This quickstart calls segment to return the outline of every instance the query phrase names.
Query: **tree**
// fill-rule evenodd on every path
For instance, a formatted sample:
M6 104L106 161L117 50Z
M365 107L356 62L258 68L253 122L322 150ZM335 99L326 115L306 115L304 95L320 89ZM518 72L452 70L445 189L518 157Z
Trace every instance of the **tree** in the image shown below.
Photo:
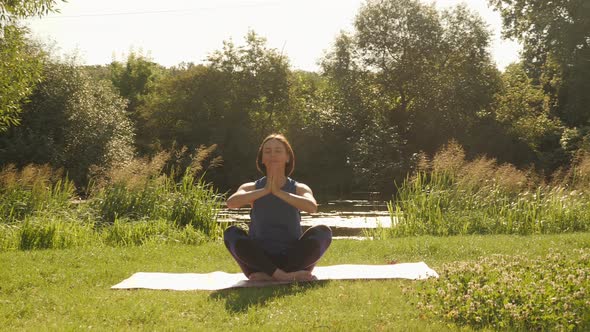
M221 188L230 188L244 182L256 173L254 159L259 143L264 136L274 131L286 132L291 112L288 60L276 50L267 48L264 39L249 31L245 39L245 45L237 46L231 41L225 42L222 50L214 52L209 56L207 65L184 64L170 70L168 75L155 85L152 93L148 94L145 105L141 107L140 113L148 132L154 134L152 141L153 149L158 145L166 149L172 146L186 146L191 149L200 145L217 144L219 152L224 160L224 178L215 179Z
M32 16L42 16L55 10L57 1L53 0L17 1L1 0L0 5L0 133L7 130L11 126L19 125L19 114L22 110L21 104L26 102L33 89L34 85L40 78L41 65L37 48L32 46L30 42L26 40L25 36L27 29L17 26L18 20Z
M84 70L73 64L49 62L44 67L43 79L36 87L31 97L31 102L24 107L21 126L10 128L4 135L0 136L0 159L4 163L14 163L20 166L32 163L43 164L48 163L57 168L64 168L70 177L81 187L87 184L89 171L92 166L110 167L130 160L133 156L133 128L125 113L125 102L114 90L111 85L103 81L96 82L91 80Z
M314 72L294 71L289 77L291 113L287 134L296 153L297 162L295 173L297 178L313 187L316 197L322 197L320 199L349 197L351 186L354 180L351 164L346 160L350 153L350 144L344 140L341 130L353 128L354 124L350 121L345 127L336 116L341 113L334 112L331 95L333 87L327 77Z
M585 0L558 0L549 2L530 0L488 0L491 6L500 12L503 20L503 35L507 38L515 38L523 43L525 60L538 69L545 63L547 56L552 55L556 57L558 63L565 65L573 65L578 57L587 57L590 49L590 3ZM541 75L533 75L536 80Z
M20 19L21 19L33 16L43 16L49 13L59 11L56 9L57 1L55 0L36 0L32 1L28 0L0 0L0 28L4 28L5 26L13 24Z
M151 61L142 55L131 52L124 63L114 61L110 64L111 78L114 86L119 90L122 97L126 98L129 102L127 106L128 112L133 113L141 101L143 96L147 95L152 89L160 74L159 71L162 70L159 65Z
M266 135L270 132L277 132L286 130L286 120L289 116L289 87L288 83L289 69L289 60L275 49L266 48L266 40L258 35L253 31L249 31L245 38L245 45L237 47L230 41L224 42L223 50L214 52L207 58L212 68L231 76L236 88L235 92L239 96L242 112L247 113L255 132L255 136L261 137Z
M27 102L29 97L33 90L35 83L39 82L42 67L41 56L41 51L25 39L23 30L13 26L8 26L3 28L3 38L0 39L0 133L5 131L10 127L20 124L19 114L22 109L22 103Z
M452 137L463 143L469 142L479 123L479 114L490 108L500 81L487 50L490 34L482 20L462 6L440 13L436 11L433 5L425 5L418 1L387 0L383 1L367 1L361 8L355 20L355 33L341 35L324 61L324 72L335 85L334 90L336 118L352 120L351 130L345 131L346 140L352 142L349 159L356 170L355 174L364 179L365 183L376 188L391 188L393 180L403 178L411 166L411 156L420 150L432 153Z
M535 85L529 77L521 64L513 64L508 66L502 76L503 85L502 89L496 96L495 114L498 121L508 128L508 132L517 137L534 151L537 163L541 168L550 170L555 169L562 161L563 155L559 142L563 128L560 120L550 114L548 99L545 95L541 86Z
M191 150L203 144L209 143L216 130L224 126L224 112L226 105L227 97L225 93L229 83L222 74L204 65L185 64L171 69L168 73L155 83L152 90L145 96L143 104L137 110L144 127L146 142L149 142L149 151L156 152L161 149L171 149L173 145L185 146Z
M147 129L145 123L139 113L138 109L144 105L146 96L153 90L157 82L161 79L165 72L163 67L151 61L143 55L131 52L124 63L114 61L109 65L111 82L119 92L121 96L127 100L126 111L136 130L136 147L141 154L145 154L149 152L149 143L151 135Z
M340 182L338 190L341 196L349 196L352 191L366 191L376 182L369 178L371 174L376 175L382 171L372 173L376 167L371 167L370 156L375 149L367 147L366 141L363 137L372 130L376 115L375 101L379 98L375 93L376 89L374 77L370 72L364 69L354 37L348 33L342 32L336 39L333 47L321 61L323 78L328 82L322 92L322 99L324 99L323 115L323 141L330 146L329 156L331 172L326 172Z
M515 0L489 0L489 3L499 11L503 20L503 36L518 39L523 45L523 54L525 67L528 75L533 79L535 84L542 84L544 91L550 98L549 102L552 113L560 117L565 124L571 127L587 126L590 122L590 113L586 110L590 102L590 71L590 3L586 0L559 0L553 1Z

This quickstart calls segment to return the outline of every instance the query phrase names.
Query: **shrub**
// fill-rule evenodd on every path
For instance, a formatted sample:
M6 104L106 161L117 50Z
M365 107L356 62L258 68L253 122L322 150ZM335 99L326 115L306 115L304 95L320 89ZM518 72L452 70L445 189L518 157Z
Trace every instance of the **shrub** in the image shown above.
M125 102L114 90L108 81L93 81L81 68L73 63L61 63L49 60L44 66L43 79L36 86L30 98L31 102L23 107L21 126L12 128L0 138L0 159L5 163L13 163L23 165L31 163L40 164L50 163L54 168L63 168L79 188L86 185L89 169L94 165L109 167L129 161L133 156L133 127L125 112Z
M496 329L541 330L585 330L590 327L590 250L587 248L565 253L554 251L543 257L532 259L520 256L510 256L498 255L482 258L472 262L455 262L447 264L442 267L439 280L432 279L418 285L407 288L403 291L418 297L417 305L426 315L447 320L460 325L468 325L478 328L492 327Z

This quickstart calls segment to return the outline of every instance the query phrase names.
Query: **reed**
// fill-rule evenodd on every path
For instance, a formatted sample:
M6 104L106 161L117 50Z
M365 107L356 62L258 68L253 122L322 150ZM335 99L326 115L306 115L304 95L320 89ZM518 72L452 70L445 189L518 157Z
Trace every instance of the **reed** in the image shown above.
M0 250L22 250L77 247L87 245L128 246L154 242L194 244L202 243L206 239L215 239L221 237L221 230L216 221L217 213L223 197L198 173L206 170L202 164L215 147L203 148L196 150L191 163L179 178L173 170L168 175L163 171L171 153L163 152L150 159L136 159L115 169L106 170L94 169L96 176L88 188L87 201L75 200L75 188L72 182L46 165L38 166L30 165L18 171L14 166L9 166L0 171L0 219ZM215 157L212 162L218 165L221 161Z
M400 186L396 200L388 203L390 215L397 218L397 224L388 231L386 236L434 235L443 236L465 234L540 234L585 231L590 230L590 194L583 183L589 180L590 168L590 157L580 158L561 179L550 184L545 184L538 175L531 171L522 171L509 164L498 165L495 160L483 157L470 161L465 161L464 154L456 145L451 144L436 155L431 169L422 170L410 177ZM383 238L383 231L375 235Z
M76 189L72 181L62 175L62 170L53 170L47 165L29 165L20 170L16 169L14 165L9 165L0 170L0 220L5 223L10 223L24 220L27 216L31 216L40 211L57 211L68 209L75 196Z
M149 178L140 186L127 186L123 183L115 183L103 189L92 200L92 204L99 213L101 222L114 225L115 220L122 219L132 221L164 219L170 221L171 225L182 227L189 225L204 232L208 235L214 237L220 235L220 230L216 223L217 213L221 198L210 184L205 183L203 179L195 180L190 172L186 172L180 183L175 183L173 179L174 175L167 177Z
M222 197L210 184L205 182L203 175L197 175L208 168L218 166L220 162L216 157L212 162L215 166L203 167L203 163L214 150L213 146L208 148L200 147L191 157L192 162L185 168L183 173L178 178L175 171L179 167L173 167L168 175L164 175L164 168L173 153L163 152L151 159L136 159L131 163L105 173L102 178L98 180L90 200L93 207L98 212L100 221L107 224L114 224L115 220L141 221L162 219L169 221L171 225L181 228L189 225L213 238L220 236L221 232L216 222L217 213Z

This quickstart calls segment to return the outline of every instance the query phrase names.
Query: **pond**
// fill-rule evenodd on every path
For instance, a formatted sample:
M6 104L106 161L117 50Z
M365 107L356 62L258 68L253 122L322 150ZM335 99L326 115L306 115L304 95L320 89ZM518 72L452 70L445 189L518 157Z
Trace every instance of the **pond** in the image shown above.
M387 205L385 201L353 200L334 200L318 205L318 213L310 214L302 212L302 226L304 230L312 226L319 225L326 225L332 228L333 234L336 237L344 236L348 237L355 236L363 236L363 229L368 229L380 227L391 227L392 219L387 210ZM222 209L219 213L217 222L230 224L239 223L250 223L250 218L249 213L251 208L243 208L239 209Z

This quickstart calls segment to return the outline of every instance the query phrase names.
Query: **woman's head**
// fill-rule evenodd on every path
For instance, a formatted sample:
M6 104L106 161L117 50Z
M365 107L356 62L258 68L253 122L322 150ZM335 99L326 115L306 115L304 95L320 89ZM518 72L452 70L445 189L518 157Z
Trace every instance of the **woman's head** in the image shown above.
M257 168L261 173L266 174L267 165L274 163L280 163L285 165L285 175L290 176L294 170L295 160L294 153L287 139L282 134L271 134L263 140L259 148L256 163Z

